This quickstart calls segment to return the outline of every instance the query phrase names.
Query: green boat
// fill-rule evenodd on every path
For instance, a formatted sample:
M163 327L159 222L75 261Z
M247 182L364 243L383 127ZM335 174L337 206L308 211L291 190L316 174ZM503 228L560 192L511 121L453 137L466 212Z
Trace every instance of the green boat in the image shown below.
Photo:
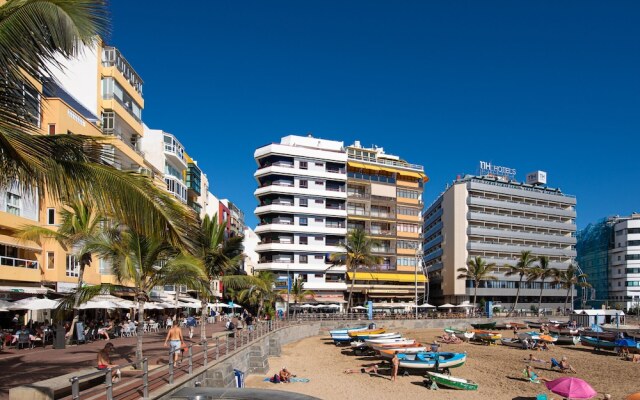
M458 329L451 327L447 327L443 330L447 333L453 333L457 335L461 335L465 333L467 331L459 329Z
M432 372L428 372L430 379L438 385L460 390L478 390L478 384L472 381L461 378L451 376L443 374Z
M495 320L494 322L480 323L475 324L471 324L471 326L475 329L494 329L496 325L496 324Z

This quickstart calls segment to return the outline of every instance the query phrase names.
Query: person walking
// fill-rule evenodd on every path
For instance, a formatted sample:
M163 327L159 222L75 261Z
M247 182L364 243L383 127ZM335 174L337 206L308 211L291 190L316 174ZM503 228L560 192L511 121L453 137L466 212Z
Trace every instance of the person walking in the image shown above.
M192 339L193 337L195 327L197 324L195 317L192 315L191 315L187 318L186 323L186 324L189 330L189 338Z
M164 343L164 347L168 347L168 344L170 344L170 352L173 352L174 362L176 365L178 362L178 358L180 350L182 346L182 342L184 341L181 329L178 325L173 325L168 332Z

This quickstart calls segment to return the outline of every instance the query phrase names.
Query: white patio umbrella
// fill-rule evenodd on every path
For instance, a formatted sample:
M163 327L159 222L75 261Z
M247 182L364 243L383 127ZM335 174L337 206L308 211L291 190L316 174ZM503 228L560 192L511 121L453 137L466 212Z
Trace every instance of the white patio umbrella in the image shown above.
M313 308L314 306L310 304L304 304L299 307L303 308Z
M451 304L447 303L447 304L442 305L437 308L454 308L455 306Z
M234 304L233 307L235 309L239 308L243 308L243 306L236 304Z
M90 300L78 306L78 309L84 310L89 309L111 309L120 308L119 304L112 301L106 300Z
M326 307L328 308L335 309L339 309L340 307L339 305L335 304L331 304Z
M103 294L95 296L90 301L109 301L117 304L117 308L137 308L137 302L132 301L108 294Z
M60 301L44 298L31 297L14 302L11 306L7 307L8 310L31 310L29 311L55 309L58 305Z
M411 305L411 307L416 308L436 308L436 306L431 305L427 303L425 303L417 306L414 304Z
M357 310L366 310L367 308L363 306L354 306L356 307L352 307L352 309Z
M460 304L454 307L461 308L473 308L474 306L474 305L467 303L464 303Z

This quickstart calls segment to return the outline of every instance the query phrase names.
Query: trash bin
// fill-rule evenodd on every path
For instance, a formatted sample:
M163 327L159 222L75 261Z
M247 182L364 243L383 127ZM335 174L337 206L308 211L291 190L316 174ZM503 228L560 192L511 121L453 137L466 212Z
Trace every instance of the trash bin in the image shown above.
M235 369L234 368L234 373L236 382L236 386L237 388L241 388L245 387L244 378L245 373L239 370Z
M370 323L368 327L368 329L376 329L376 324L374 323Z
M55 330L53 344L53 348L56 349L65 349L65 336L66 332L65 329L63 325L56 325Z

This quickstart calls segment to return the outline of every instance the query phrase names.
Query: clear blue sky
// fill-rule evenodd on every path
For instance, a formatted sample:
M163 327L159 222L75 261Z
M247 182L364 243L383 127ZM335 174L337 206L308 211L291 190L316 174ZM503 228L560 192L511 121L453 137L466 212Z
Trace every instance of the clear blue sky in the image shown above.
M537 168L548 172L549 185L578 196L578 227L608 215L640 211L640 1L473 1L328 1L210 1L196 2L111 0L113 32L109 41L120 49L145 81L143 118L148 126L175 133L208 175L213 194L234 200L246 213L248 225L254 226L254 149L288 134L313 133L316 137L375 144L414 163L424 164L431 181L426 186L424 199L428 205L457 174L476 172L479 159L518 169L518 179Z

